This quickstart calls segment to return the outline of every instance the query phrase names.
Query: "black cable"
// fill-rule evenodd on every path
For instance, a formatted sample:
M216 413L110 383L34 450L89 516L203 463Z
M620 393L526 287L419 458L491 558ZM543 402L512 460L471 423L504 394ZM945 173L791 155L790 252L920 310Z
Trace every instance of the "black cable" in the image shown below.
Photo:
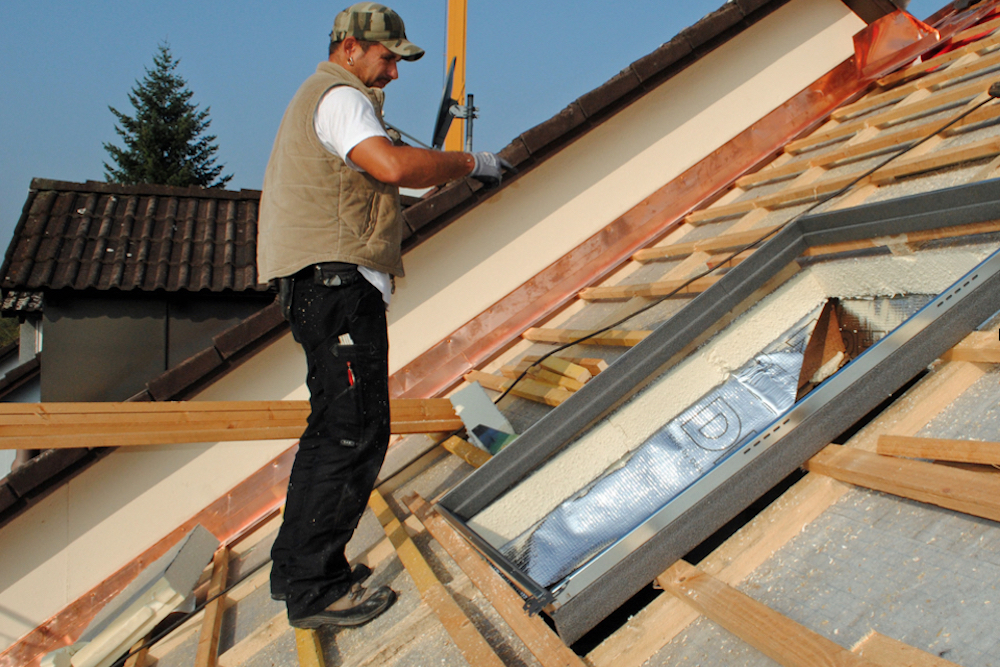
M1000 81L990 86L988 98L965 111L920 140L894 153L887 159L864 172L847 184L825 198L817 201L785 222L754 241L732 252L722 261L688 279L679 286L667 294L657 298L634 312L606 326L576 340L562 344L542 355L524 370L517 377L493 403L499 404L530 371L545 360L559 352L602 334L647 311L679 293L694 282L713 273L742 253L759 245L805 215L847 192L861 181L899 157L923 144L963 119L986 104L1000 97Z

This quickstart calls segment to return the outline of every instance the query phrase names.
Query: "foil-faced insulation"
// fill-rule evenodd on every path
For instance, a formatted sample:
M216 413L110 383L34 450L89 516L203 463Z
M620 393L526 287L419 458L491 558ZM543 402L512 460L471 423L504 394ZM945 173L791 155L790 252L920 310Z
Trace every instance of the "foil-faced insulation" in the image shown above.
M666 424L623 459L500 549L501 553L538 584L552 587L637 527L740 446L750 440L793 406L807 345L823 309L822 305L807 315L714 388ZM907 319L933 297L920 295L894 298L848 299L837 304L838 316L851 359Z

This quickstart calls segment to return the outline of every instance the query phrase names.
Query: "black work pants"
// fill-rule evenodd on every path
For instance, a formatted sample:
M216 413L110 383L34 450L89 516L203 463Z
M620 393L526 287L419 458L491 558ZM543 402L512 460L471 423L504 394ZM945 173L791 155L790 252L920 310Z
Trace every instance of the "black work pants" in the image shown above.
M349 592L351 586L350 567L343 552L360 519L384 458L390 433L387 361L388 347L385 312L381 293L355 272L357 279L346 285L327 287L307 277L295 280L289 319L294 338L305 349L311 412L292 466L283 523L272 549L272 590L286 590L288 614L292 620L314 614ZM340 341L343 334L350 334L352 345Z

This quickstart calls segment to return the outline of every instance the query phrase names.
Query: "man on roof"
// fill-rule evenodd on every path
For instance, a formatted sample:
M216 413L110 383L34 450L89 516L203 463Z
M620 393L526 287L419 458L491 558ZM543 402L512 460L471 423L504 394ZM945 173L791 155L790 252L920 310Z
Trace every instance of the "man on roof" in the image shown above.
M418 60L425 52L407 39L402 19L387 6L363 1L338 13L334 21L328 58L295 93L283 117L266 170L259 219L257 267L260 281L279 280L281 301L294 338L305 349L311 412L291 471L283 523L272 549L271 594L286 601L290 625L301 629L326 625L353 626L368 622L390 607L397 595L386 585L367 592L359 586L371 571L362 564L351 570L343 551L363 513L384 457L390 433L386 317L394 276L402 276L400 187L423 188L470 176L492 186L499 185L503 167L511 167L493 153L442 152L393 144L382 120L383 88L398 76L398 62Z

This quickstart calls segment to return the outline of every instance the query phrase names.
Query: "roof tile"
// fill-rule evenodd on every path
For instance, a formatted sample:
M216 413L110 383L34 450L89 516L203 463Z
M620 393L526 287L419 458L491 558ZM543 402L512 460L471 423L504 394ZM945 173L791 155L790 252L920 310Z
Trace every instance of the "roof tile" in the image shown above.
M627 68L602 85L578 98L577 102L586 116L590 118L614 105L620 104L627 95L642 84L634 70Z
M125 186L101 183L78 184L34 179L31 194L0 273L0 286L6 289L89 289L221 291L228 289L258 291L266 288L257 284L255 265L258 192L158 186Z
M563 139L565 135L586 121L586 116L577 102L573 102L555 116L528 130L521 135L524 145L533 156Z
M679 36L688 40L692 48L695 49L717 38L738 23L744 18L744 13L738 5L732 3L728 3L720 9L710 14L700 21L682 31Z
M0 485L0 516L7 514L19 501L18 497L11 487L5 482Z
M7 475L7 483L19 497L26 497L37 487L48 482L54 477L65 471L76 463L91 455L88 449L51 449L42 452L31 460L30 463Z
M463 203L471 199L473 195L468 179L463 179L451 183L443 187L432 196L411 207L404 212L404 220L413 232L418 232L444 213L456 208Z
M216 348L212 347L206 349L183 362L179 365L156 378L147 385L148 390L153 399L159 401L170 400L203 379L224 363Z
M646 56L637 60L630 67L644 84L686 56L692 53L691 43L685 38L679 35Z
M214 337L213 342L218 353L222 359L228 359L244 349L252 343L279 330L284 331L286 327L286 323L282 315L281 308L277 302L272 303L233 327Z

